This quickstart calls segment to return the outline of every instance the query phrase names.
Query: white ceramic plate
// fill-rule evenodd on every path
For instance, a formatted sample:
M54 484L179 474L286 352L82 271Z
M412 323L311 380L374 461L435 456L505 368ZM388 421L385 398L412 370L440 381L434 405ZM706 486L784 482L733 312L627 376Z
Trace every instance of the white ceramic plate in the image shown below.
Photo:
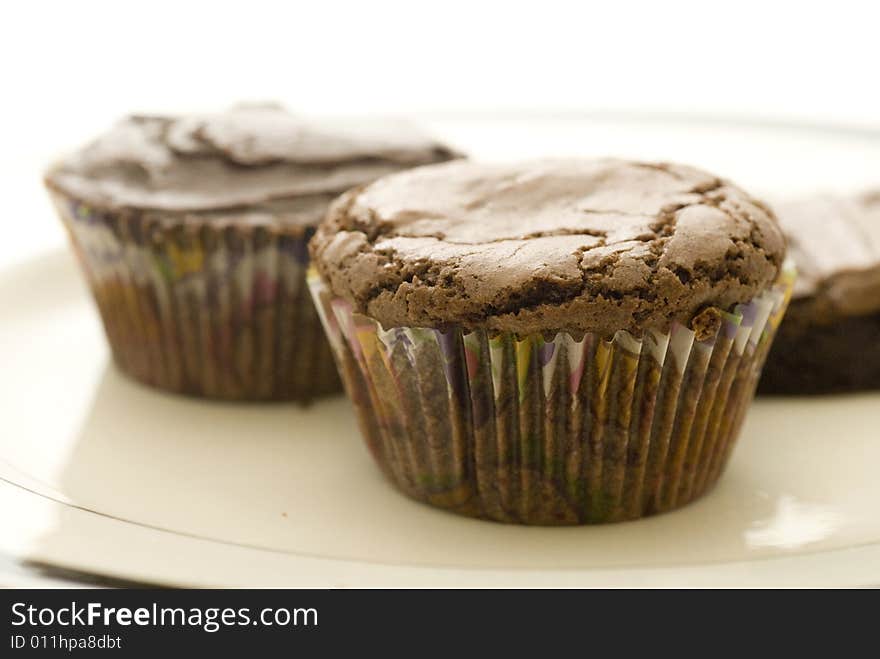
M340 396L311 406L221 404L167 396L126 380L111 364L92 302L68 252L54 249L0 268L0 573L8 584L28 581L19 565L46 565L136 582L208 586L305 586L880 585L880 395L763 400L753 406L731 465L718 487L705 498L677 512L631 523L580 528L527 528L461 518L406 500L384 483L362 446L348 402ZM716 170L772 197L796 194L818 187L844 189L880 179L880 137L864 133L748 124L599 117L489 120L444 118L431 120L432 128L482 157L497 159L545 154L606 153L687 161Z

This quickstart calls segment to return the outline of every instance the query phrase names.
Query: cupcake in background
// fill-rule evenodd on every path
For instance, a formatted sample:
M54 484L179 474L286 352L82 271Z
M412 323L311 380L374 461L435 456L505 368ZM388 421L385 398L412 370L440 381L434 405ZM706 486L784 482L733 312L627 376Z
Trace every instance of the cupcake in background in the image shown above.
M788 238L791 254L798 271L798 279L788 313L779 330L780 339L769 355L758 393L797 395L839 393L880 388L880 192L849 196L821 196L779 205L779 219Z
M341 389L329 350L304 280L308 261L307 243L332 199L347 189L406 168L456 158L455 152L405 124L390 122L318 122L293 116L278 106L243 106L221 114L173 117L132 116L49 170L44 178L98 306L114 360L124 372L142 382L172 392L230 400L305 400Z
M351 191L335 202L310 244L315 270L309 279L366 442L381 470L396 487L415 499L466 515L524 524L580 524L633 519L683 506L709 490L723 471L754 393L761 366L785 308L792 276L781 268L786 245L773 213L729 182L685 166L612 160L574 160L498 165L459 162L417 168Z

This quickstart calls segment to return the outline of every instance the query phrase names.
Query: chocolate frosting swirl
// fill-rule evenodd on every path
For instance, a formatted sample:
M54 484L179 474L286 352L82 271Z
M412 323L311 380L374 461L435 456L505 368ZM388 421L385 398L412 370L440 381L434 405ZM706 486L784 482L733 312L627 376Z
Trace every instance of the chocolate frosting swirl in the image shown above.
M780 221L789 241L790 252L799 271L794 294L799 301L807 302L817 317L851 316L868 314L880 310L880 191L847 197L826 195L779 204Z
M87 203L110 208L132 208L194 213L224 209L263 210L268 206L293 207L298 211L287 215L308 222L315 222L331 198L351 187L412 166L443 161L458 156L454 151L421 133L407 123L375 120L357 121L317 121L296 116L275 105L238 107L225 113L176 117L158 116L128 116L103 135L49 171L46 183Z

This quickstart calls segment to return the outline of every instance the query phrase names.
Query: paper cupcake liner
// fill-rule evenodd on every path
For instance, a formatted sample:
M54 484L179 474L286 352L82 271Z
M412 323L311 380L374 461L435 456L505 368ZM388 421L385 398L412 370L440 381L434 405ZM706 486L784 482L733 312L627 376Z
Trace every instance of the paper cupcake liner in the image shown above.
M149 216L138 212L101 212L55 191L52 197L68 232L99 310L115 362L125 373L142 382L169 391L205 397L236 400L304 400L341 389L332 356L306 285L308 235L290 235L265 227Z
M794 273L787 270L776 285L731 313L718 313L716 330L702 337L678 323L666 334L650 332L640 339L620 330L609 340L591 333L578 338L562 332L553 337L400 327L385 330L379 323L353 311L349 302L333 297L314 273L308 281L369 449L385 475L407 496L469 516L529 524L582 524L634 519L680 507L708 491L723 471L755 389L762 364L788 301Z

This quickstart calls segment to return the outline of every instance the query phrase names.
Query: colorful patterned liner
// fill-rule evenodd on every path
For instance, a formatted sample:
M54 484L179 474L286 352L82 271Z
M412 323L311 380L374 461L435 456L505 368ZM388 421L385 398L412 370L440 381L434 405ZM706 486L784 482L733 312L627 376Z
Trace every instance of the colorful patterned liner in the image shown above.
M350 303L333 297L313 272L308 280L369 448L382 471L401 491L418 500L462 514L506 522L552 525L606 522L633 519L677 508L701 496L716 482L725 467L753 395L763 363L790 296L794 271L787 269L776 286L722 318L715 335L698 340L695 332L677 323L668 334L648 333L640 340L621 330L609 341L590 333L578 339L564 332L547 341L543 336L414 328L383 329L379 323L352 311Z
M213 398L237 400L305 400L341 389L328 345L306 285L308 235L290 235L262 226L235 226L218 221L194 222L166 217L154 218L134 211L102 212L54 191L51 196L67 230L98 307L115 362L127 374L144 383L173 392Z

